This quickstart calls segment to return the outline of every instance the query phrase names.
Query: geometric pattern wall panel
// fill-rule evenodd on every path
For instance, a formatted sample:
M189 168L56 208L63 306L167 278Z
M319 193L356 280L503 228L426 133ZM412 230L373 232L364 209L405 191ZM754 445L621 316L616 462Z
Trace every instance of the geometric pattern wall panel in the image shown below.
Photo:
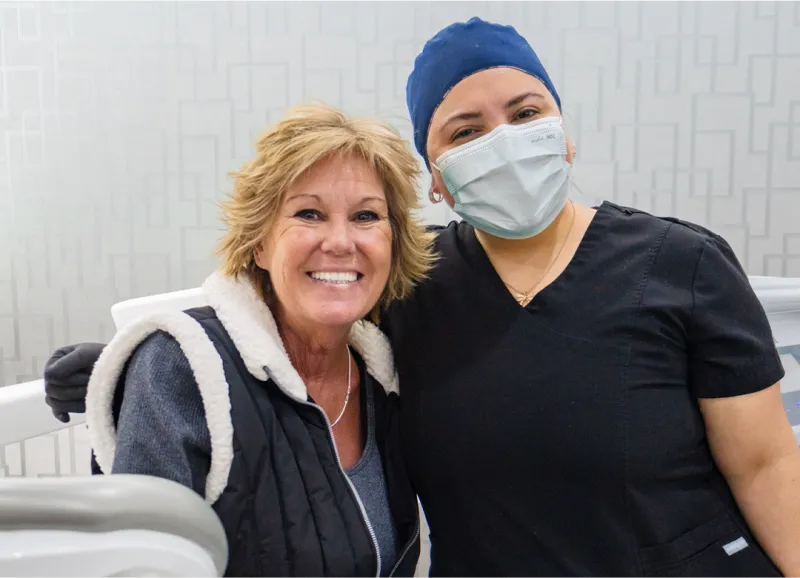
M289 106L318 98L353 113L382 116L411 137L404 96L405 80L424 41L445 25L474 16L515 25L539 53L562 98L567 129L579 146L574 176L576 201L594 203L604 199L705 224L727 238L750 274L800 276L800 4L789 2L674 3L398 2L252 2L17 2L0 4L0 304L0 386L39 378L49 352L66 342L108 340L114 331L108 308L115 302L132 297L196 286L216 265L210 255L221 234L217 203L231 186L227 174L251 156L254 137ZM444 205L429 206L423 178L424 217L430 222L446 222L454 216Z

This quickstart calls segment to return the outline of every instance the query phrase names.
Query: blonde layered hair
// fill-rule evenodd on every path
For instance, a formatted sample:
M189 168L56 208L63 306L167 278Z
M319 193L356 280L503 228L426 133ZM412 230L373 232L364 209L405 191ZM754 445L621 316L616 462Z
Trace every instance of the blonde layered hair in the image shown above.
M223 258L222 272L231 277L242 275L248 278L268 305L273 305L274 297L268 272L259 268L255 261L255 254L282 206L287 190L319 162L332 156L356 156L364 160L383 183L392 234L392 254L388 282L378 302L369 315L377 323L379 311L393 301L407 297L418 282L424 279L434 260L432 251L433 237L413 213L419 206L416 183L420 173L420 165L411 153L405 140L391 126L375 120L351 118L331 107L319 103L292 108L284 118L264 132L257 140L255 157L230 175L235 179L234 189L222 206L223 220L228 228L217 253Z

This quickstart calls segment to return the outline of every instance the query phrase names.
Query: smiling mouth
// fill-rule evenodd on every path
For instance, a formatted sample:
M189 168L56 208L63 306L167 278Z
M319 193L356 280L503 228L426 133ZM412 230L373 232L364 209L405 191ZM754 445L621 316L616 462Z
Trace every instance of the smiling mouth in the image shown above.
M306 274L315 281L338 285L347 285L357 282L363 275L356 272L351 271L347 272L310 272Z

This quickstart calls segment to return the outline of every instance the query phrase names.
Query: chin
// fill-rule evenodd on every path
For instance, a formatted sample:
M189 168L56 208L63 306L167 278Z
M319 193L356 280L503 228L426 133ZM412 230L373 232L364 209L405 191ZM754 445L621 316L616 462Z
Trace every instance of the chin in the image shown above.
M350 306L343 304L330 304L323 309L318 309L315 311L310 311L309 317L315 324L326 327L340 327L349 326L367 316L372 307L366 308L362 306L358 307Z

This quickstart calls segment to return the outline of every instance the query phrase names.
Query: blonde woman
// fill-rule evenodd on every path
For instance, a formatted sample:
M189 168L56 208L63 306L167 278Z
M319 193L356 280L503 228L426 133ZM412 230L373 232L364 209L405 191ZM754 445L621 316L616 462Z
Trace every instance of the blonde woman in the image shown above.
M431 265L431 239L411 215L417 201L415 185L419 167L400 135L381 123L352 119L321 105L296 108L258 139L256 157L235 174L235 188L223 209L228 229L220 250L224 266L202 284L210 307L150 316L119 332L98 359L90 380L86 400L89 431L97 461L104 473L148 474L173 480L193 489L213 505L226 530L231 552L227 575L264 576L364 576L413 575L419 551L418 509L403 466L396 420L398 388L390 344L374 324L364 320L386 305L407 295Z

